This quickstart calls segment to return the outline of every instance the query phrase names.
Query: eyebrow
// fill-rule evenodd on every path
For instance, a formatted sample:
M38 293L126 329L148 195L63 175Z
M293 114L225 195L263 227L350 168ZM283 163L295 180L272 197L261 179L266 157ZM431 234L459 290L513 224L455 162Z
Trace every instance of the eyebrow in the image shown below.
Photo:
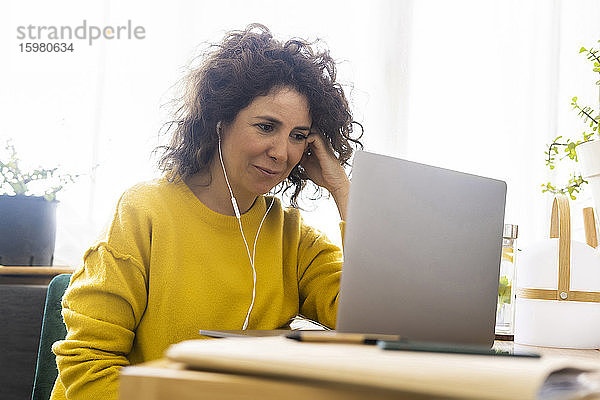
M281 121L273 117L269 116L256 116L253 118L257 119L261 119L266 120L273 123L281 125L282 123ZM310 127L302 126L296 126L298 127L294 127L293 130L299 130L310 131Z

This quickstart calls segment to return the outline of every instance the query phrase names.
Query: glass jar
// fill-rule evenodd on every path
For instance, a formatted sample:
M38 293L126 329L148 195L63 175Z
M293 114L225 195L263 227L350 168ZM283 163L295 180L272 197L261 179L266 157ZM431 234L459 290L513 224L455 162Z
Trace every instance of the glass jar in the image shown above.
M516 254L517 250L516 246L516 242L518 234L518 225L505 224L503 233L502 252L500 267L498 301L496 318L495 333L508 339L512 340L514 333L514 318L515 312L514 307L516 298L515 293L515 282Z

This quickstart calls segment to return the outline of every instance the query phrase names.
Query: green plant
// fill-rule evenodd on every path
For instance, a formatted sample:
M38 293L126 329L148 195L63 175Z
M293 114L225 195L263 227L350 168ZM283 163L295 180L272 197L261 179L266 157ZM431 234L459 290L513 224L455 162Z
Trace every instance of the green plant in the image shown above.
M589 132L584 131L578 140L564 139L561 135L554 139L545 153L546 157L546 164L551 170L555 169L557 161L556 159L560 153L559 147L564 149L564 154L560 157L558 161L568 158L576 162L578 161L576 149L580 144L594 140L593 135L600 135L599 125L600 115L596 113L592 107L587 106L581 107L578 103L577 97L573 97L571 103L573 110L577 110L579 115L587 125L589 121ZM557 187L550 182L541 185L544 192L550 192L554 194L568 194L574 201L576 198L575 194L579 193L584 184L588 183L580 174L572 173L568 182L565 186ZM581 47L579 54L584 53L588 61L593 62L593 71L600 73L600 50L592 48L588 49ZM600 87L600 79L594 83Z
M66 184L74 182L78 175L65 174L57 175L58 168L44 169L40 167L30 172L26 172L21 170L14 145L13 145L10 140L6 142L7 160L0 159L0 194L19 195L28 196L32 195L30 186L33 182L40 183L46 188L43 192L43 197L50 202L56 199L56 193L63 189Z
M499 285L498 304L510 304L511 300L512 282L505 276L501 276L499 281Z

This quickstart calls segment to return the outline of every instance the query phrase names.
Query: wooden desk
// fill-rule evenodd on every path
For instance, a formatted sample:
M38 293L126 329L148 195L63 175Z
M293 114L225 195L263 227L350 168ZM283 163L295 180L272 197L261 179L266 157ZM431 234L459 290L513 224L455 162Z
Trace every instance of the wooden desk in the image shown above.
M72 274L76 268L68 266L50 266L46 267L20 266L4 266L0 265L0 284L18 284L41 285L48 285L51 280L57 275L62 274Z
M370 400L405 399L410 400L437 399L449 399L451 398L411 393L374 386L366 386L357 384L322 382L310 379L296 379L204 371L186 369L185 365L164 359L122 369L120 395L120 400L151 399L155 400L168 399L213 399L217 400L250 399L258 398L267 400L274 399L306 400L311 399L355 400L368 398ZM545 357L570 357L600 363L600 350L573 350L533 347L516 345L517 349L539 352ZM498 342L493 347L502 350L511 350L515 345L511 342Z
M427 396L393 390L355 385L325 383L309 380L294 380L240 375L187 369L183 364L163 359L123 369L120 380L120 400L174 400L196 400L200 399L223 400L255 399L268 400L361 400L368 398L370 400L450 400L451 398Z

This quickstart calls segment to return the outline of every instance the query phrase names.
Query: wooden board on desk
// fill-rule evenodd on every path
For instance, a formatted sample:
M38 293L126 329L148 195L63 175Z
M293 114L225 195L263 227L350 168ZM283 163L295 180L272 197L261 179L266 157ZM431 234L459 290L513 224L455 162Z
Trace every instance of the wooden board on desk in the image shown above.
M166 355L171 359L183 363L192 368L236 374L337 384L357 385L378 389L384 389L435 396L468 399L533 399L544 381L551 372L569 367L594 370L600 369L599 356L592 351L591 359L544 356L540 359L529 359L491 356L418 353L403 351L384 351L374 346L312 343L301 343L282 338L248 338L242 339L198 340L179 343L171 347Z
M440 396L434 397L426 395L379 388L367 387L359 385L339 383L327 383L303 379L282 379L259 376L247 376L225 373L189 370L183 364L163 359L131 367L122 368L119 387L119 400L144 400L148 399L161 400L194 400L201 398L216 400L232 400L260 398L262 400L371 400L450 400L450 398Z

